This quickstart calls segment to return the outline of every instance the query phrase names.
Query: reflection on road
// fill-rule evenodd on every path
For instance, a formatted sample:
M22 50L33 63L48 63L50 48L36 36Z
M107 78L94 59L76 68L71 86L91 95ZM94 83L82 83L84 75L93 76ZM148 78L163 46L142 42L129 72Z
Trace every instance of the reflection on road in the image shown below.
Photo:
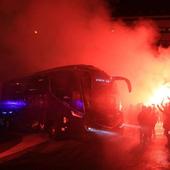
M6 158L8 159L9 157L14 156L14 155L22 152L26 150L31 148L32 147L45 142L49 139L43 135L43 136L41 135L34 134L30 135L24 136L20 142L21 143L19 143L5 151L0 153L0 159L1 161L5 159Z

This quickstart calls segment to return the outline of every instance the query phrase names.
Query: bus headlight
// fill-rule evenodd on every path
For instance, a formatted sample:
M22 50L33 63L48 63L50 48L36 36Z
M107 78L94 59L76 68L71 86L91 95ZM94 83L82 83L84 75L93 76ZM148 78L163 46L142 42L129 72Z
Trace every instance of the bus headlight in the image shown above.
M79 118L83 118L83 116L81 112L75 111L71 111L72 116L75 117Z

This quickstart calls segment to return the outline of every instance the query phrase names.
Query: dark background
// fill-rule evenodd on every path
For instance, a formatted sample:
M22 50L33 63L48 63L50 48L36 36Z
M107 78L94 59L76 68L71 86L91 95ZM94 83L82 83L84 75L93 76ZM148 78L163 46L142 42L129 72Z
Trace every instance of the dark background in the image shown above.
M150 16L169 15L170 13L170 1L166 0L136 0L138 1L132 0L108 0L109 5L112 10L112 15L115 16Z

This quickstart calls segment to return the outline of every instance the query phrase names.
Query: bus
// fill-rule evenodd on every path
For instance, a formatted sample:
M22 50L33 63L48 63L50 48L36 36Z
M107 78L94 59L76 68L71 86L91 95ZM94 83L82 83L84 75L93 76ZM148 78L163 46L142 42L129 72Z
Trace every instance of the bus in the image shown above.
M79 134L87 131L91 128L118 131L121 129L123 122L123 116L117 100L117 93L115 81L122 80L126 82L129 92L131 91L131 83L127 78L118 76L112 77L100 69L91 65L67 65L39 72L20 78L4 82L2 85L0 105L0 121L2 126L14 129L38 129L47 130L51 136L71 134Z

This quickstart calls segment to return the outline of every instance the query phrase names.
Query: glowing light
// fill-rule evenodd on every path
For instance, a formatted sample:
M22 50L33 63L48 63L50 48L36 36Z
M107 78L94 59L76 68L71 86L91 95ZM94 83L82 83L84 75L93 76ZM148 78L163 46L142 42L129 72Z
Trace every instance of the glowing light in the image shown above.
M67 117L64 116L63 118L63 122L65 125L68 121Z
M6 112L2 112L3 115L6 115L8 113Z
M83 110L84 104L82 100L80 99L75 99L77 100L73 100L73 105L79 110Z
M61 129L62 132L65 132L65 128L63 126Z
M77 111L75 112L76 111L71 111L72 116L79 118L83 118L83 117L82 113Z
M164 133L163 122L157 122L154 129L155 131L155 135L158 136L165 134Z
M138 125L132 124L124 123L119 127L122 128L124 127L127 128L139 129L142 128Z
M120 100L119 107L119 111L121 111L123 106L122 105L121 101Z
M170 101L170 83L169 85L167 84L165 85L164 85L160 87L156 90L155 91L155 92L152 97L147 101L149 102L146 102L146 105L154 104L158 105L156 104L166 103Z
M113 30L112 28L111 32L115 32L114 28Z
M38 34L38 31L36 30L34 30L34 34Z
M118 133L110 131L97 129L95 128L89 127L88 126L87 131L94 133L98 135L107 136L118 136Z
M5 100L7 101L1 101L0 104L0 109L4 110L2 109L6 110L10 109L11 112L11 109L20 109L25 107L26 105L27 104L23 101L9 100Z
M109 83L111 82L111 80L107 79L96 78L96 82Z

